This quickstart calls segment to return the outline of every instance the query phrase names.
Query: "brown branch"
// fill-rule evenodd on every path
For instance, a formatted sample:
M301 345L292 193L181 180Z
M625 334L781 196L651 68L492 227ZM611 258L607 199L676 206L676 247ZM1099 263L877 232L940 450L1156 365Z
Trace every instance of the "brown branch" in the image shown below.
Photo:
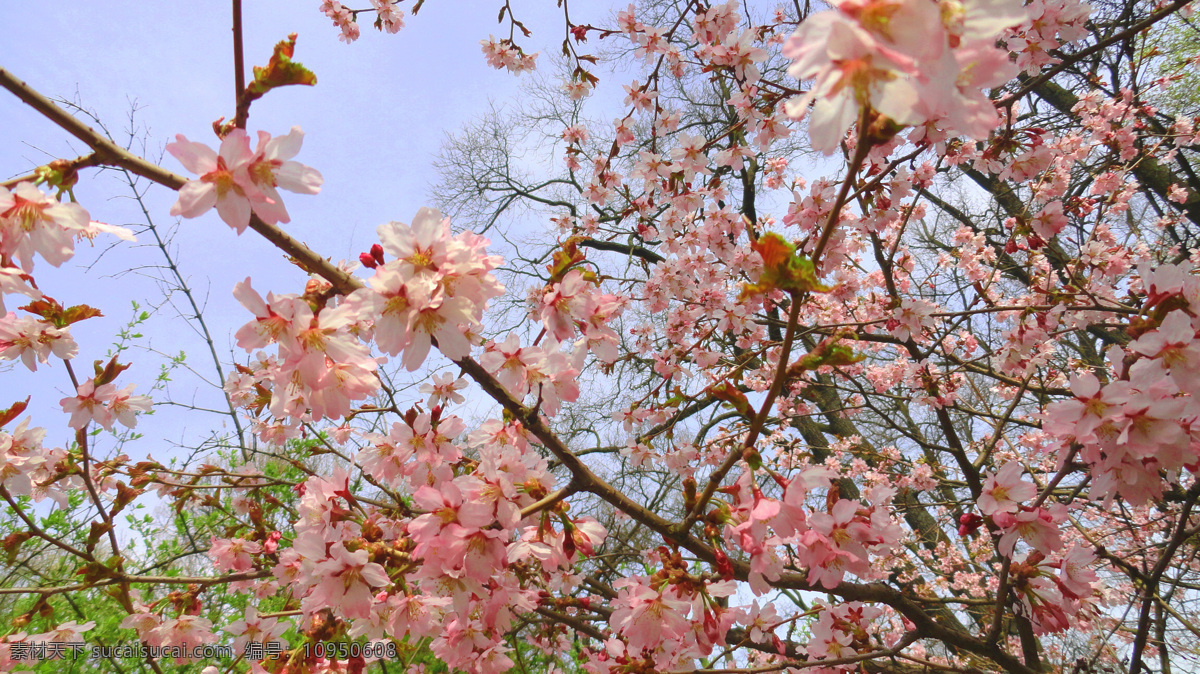
M11 594L32 594L51 595L83 590L117 584L141 583L150 584L197 585L204 586L263 578L272 575L271 570L263 570L210 577L198 576L152 576L128 574L118 574L114 577L101 579L97 581L66 586L46 587L0 587L0 595Z
M819 267L820 258L837 225L841 209L846 202L854 179L863 163L872 145L867 140L867 124L869 108L864 106L859 118L859 132L854 154L849 166L847 174L833 205L823 231L812 252L811 257L814 266Z
M0 496L10 507L13 511L26 525L31 534L73 555L85 560L94 561L93 556L53 537L46 533L22 510L3 485L0 485Z
M242 16L242 0L232 0L232 21L235 91L235 113L234 126L241 129L245 129L250 107L244 103L245 91L245 75Z
M563 624L600 642L606 641L607 637L597 629L583 620L555 611L539 607L534 609L535 612L549 619Z
M686 533L699 517L719 487L722 480L739 460L743 459L745 452L752 450L754 445L787 378L790 352L796 335L800 309L802 303L800 297L793 294L784 340L777 361L776 372L763 404L753 420L742 445L743 451L731 453L710 477L703 491L692 508L678 528L679 533Z
M1175 552L1182 543L1190 537L1187 527L1193 507L1200 498L1200 483L1188 490L1188 497L1181 510L1179 520L1172 536L1142 588L1144 594L1130 659L1130 673L1137 674L1140 670L1150 626L1150 613L1160 580Z
M176 190L185 183L186 179L141 158L120 147L57 105L3 68L0 68L0 86L87 145L95 152L97 164L108 164L124 167L136 174Z
M523 519L555 504L566 498L578 490L572 483L561 489L555 491L534 503L522 509L520 515Z
M81 168L97 166L102 163L94 152L69 160L60 160L54 164L54 168L61 168L70 171L75 171ZM0 187L5 188L10 188L21 182L35 182L40 178L37 172L1 181L0 182Z
M601 250L621 253L638 257L650 263L662 263L666 258L653 251L641 246L635 246L616 242L599 240L590 238L586 238L577 242L579 246Z

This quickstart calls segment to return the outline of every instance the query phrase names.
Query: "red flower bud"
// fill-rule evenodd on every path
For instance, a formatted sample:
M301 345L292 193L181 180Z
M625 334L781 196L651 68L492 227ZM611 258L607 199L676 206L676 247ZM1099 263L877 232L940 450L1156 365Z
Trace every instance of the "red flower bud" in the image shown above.
M982 517L973 513L964 513L959 519L958 535L965 536L975 533L984 522Z
M576 545L574 537L571 533L567 533L563 539L563 550L565 557L569 560L574 559L576 552Z
M723 579L729 579L734 577L734 570L731 561L726 553L720 548L714 549L715 559L715 570L721 575Z

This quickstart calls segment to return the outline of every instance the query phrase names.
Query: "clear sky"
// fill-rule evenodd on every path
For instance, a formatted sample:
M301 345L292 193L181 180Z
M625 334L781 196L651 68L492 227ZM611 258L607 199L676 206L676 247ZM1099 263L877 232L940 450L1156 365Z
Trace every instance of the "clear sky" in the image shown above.
M430 0L398 35L379 33L365 21L360 41L346 46L315 1L245 0L246 65L265 64L273 45L291 32L299 33L295 58L317 74L318 86L278 89L253 105L247 129L280 135L297 124L307 133L298 160L322 171L326 182L320 196L283 195L293 222L284 228L333 260L354 258L376 240L374 227L387 220L407 221L427 200L427 186L436 179L430 164L444 134L486 111L490 100L509 101L520 91L517 77L488 67L477 43L490 34L507 35L507 27L496 24L496 3ZM182 175L188 173L161 149L178 133L217 146L210 123L234 112L229 2L161 2L97 0L51 4L6 3L4 14L9 30L0 45L0 65L48 96L75 99L96 112L121 143L126 141L130 110L136 105L135 126L146 155ZM234 283L252 275L256 289L300 292L305 278L251 230L239 238L212 212L199 219L181 221L175 240L180 265L208 306L207 317L225 362L246 357L233 347L232 332L251 317L229 295ZM69 304L88 303L106 310L107 317L76 325L80 364L100 358L129 314L129 301L153 302L162 297L145 266L163 263L148 235L101 255L105 241L90 251L84 243L77 257L58 271L39 261L34 273L43 291ZM0 92L0 177L19 176L56 157L83 155L84 146L5 92ZM31 378L22 366L0 368L0 407L34 392L35 424L49 427L49 441L60 446L69 440L57 402L70 388L60 363L45 377ZM117 177L88 170L75 192L94 220L142 228L145 220ZM164 307L143 330L152 349L169 354L185 350L195 367L211 377L207 351L170 307ZM216 420L172 413L168 407L138 426L149 437L128 449L136 459L167 441L196 437ZM525 44L545 52L562 41L561 16L551 0L512 2L518 17L536 32ZM167 213L176 196L164 188L152 188L146 197L149 211L161 228L176 224ZM117 383L137 382L144 393L159 366L134 351L136 366ZM172 386L173 397L186 400L195 382L180 373ZM200 406L223 406L211 391L195 399ZM608 3L596 3L575 12L604 12Z

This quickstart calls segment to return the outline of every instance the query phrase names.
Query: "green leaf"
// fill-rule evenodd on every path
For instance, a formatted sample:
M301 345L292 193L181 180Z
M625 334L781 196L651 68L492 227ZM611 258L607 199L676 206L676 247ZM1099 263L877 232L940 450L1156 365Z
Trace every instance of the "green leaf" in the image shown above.
M254 80L245 88L244 103L261 97L268 91L281 86L296 85L314 86L317 80L315 74L298 62L292 61L297 33L291 33L287 39L276 44L273 54L266 67L253 66Z
M103 315L99 310L87 305L78 305L66 308L51 297L43 295L41 299L31 302L20 309L40 316L47 322L58 328L62 328L86 319Z
M755 415L754 411L751 407L745 394L728 381L723 381L708 388L709 395L718 400L729 403L737 412L748 419L752 419Z
M0 428L20 415L27 407L31 396L22 401L16 402L8 408L0 411Z
M795 246L776 233L766 233L751 244L752 249L758 252L763 261L763 271L757 283L747 285L742 292L743 298L777 289L793 294L807 292L827 292L832 288L821 283L817 277L814 263L806 256L797 252Z
M867 357L863 354L856 354L852 348L844 344L840 344L841 335L836 335L824 340L804 356L790 366L787 373L789 377L799 376L800 372L816 370L823 366L842 366L854 364L862 361Z

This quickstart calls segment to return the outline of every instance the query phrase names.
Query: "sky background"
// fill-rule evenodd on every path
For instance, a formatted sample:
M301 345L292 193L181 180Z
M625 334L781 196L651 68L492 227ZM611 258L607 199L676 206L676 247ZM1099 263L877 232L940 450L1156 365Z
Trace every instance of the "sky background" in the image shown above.
M275 43L295 31L299 36L294 57L318 75L318 86L279 88L253 104L247 129L253 135L259 128L279 136L298 124L307 135L297 160L321 170L325 180L320 196L283 194L292 222L284 229L333 260L354 259L376 241L375 226L389 220L409 221L418 208L429 203L428 187L437 179L431 164L445 133L486 112L491 104L517 100L520 79L487 66L477 43L491 34L507 35L507 25L496 24L497 3L429 0L396 36L376 31L365 14L361 39L347 46L314 1L246 0L244 10L246 66L265 64ZM150 3L111 0L54 4L15 3L4 8L7 24L22 27L0 41L0 65L48 97L70 99L95 112L121 144L127 142L132 109L136 151L182 175L191 175L162 149L178 133L216 147L212 121L233 114L233 68L229 2ZM250 275L259 291L301 292L305 276L251 230L239 238L212 211L199 219L179 221L167 215L176 194L155 186L145 195L148 211L161 231L175 227L176 260L201 301L224 363L247 356L233 345L232 333L251 316L230 297L234 284ZM163 258L148 235L106 251L111 240L98 239L95 249L81 243L76 257L57 271L39 259L33 273L43 291L68 305L85 303L102 309L107 315L72 327L80 348L76 369L85 377L90 362L103 357L114 337L131 315L130 300L153 305L163 296L153 279ZM55 158L84 155L86 147L7 93L0 92L0 177L18 177ZM61 446L70 439L57 401L71 389L61 362L34 376L19 365L0 365L0 408L33 393L34 424L49 428L48 442ZM145 219L119 174L85 170L75 193L94 220L142 229ZM132 457L173 455L170 444L198 439L221 419L161 408L138 424L147 437L126 450ZM140 345L168 355L186 351L191 365L211 378L211 362L203 343L168 305L143 325ZM522 46L545 53L556 49L563 33L561 11L549 1L511 2L516 15L535 32ZM196 387L198 379L177 372L170 397L209 408L225 406L216 392ZM134 366L117 384L135 382L144 394L158 371L157 361L134 349ZM606 2L573 9L576 22L600 23L610 14Z

